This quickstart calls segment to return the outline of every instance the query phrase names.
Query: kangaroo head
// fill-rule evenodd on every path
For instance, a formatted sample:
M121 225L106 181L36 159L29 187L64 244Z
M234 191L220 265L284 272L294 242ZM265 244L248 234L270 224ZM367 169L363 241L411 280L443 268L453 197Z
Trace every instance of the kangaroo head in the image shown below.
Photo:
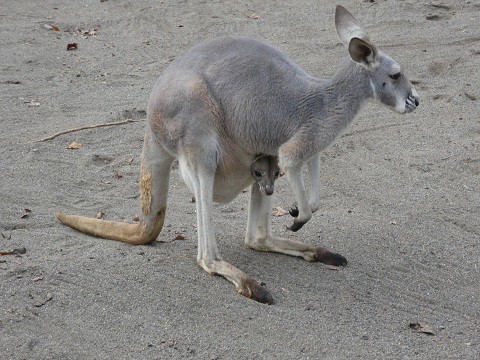
M373 97L388 107L399 113L406 113L414 111L419 104L419 97L414 87L406 76L404 71L400 65L387 55L381 52L371 43L367 34L358 24L356 20L346 9L339 5L336 9L335 20L335 25L339 36L341 40L348 48L350 58L362 68L368 77L372 89Z
M273 156L261 155L255 159L251 166L251 172L252 176L259 186L260 190L263 194L268 196L273 194L274 188L274 181L278 178L280 170L278 164L278 158Z

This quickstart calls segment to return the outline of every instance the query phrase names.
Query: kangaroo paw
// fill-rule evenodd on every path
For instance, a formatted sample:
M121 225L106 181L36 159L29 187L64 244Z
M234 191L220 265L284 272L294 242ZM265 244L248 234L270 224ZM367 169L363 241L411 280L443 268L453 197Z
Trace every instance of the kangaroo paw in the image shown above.
M346 266L347 262L346 258L339 254L335 253L332 252L322 247L318 247L316 250L314 257L312 260L315 261L327 264L327 265L340 266Z
M293 226L288 227L287 225L287 230L289 230L295 232L301 229L306 222L300 222L294 221L292 225Z
M295 205L289 210L289 214L293 217L298 217L299 213L298 207L299 206Z
M273 304L274 301L272 296L264 287L254 280L250 278L242 280L241 288L236 289L239 293L246 297L254 300L258 302L270 305Z

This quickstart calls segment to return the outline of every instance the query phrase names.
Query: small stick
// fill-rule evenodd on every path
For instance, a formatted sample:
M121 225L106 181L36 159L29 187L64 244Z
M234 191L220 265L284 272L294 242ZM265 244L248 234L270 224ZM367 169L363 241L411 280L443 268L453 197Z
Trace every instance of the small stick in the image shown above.
M62 131L41 139L35 140L33 141L36 142L42 142L46 141L51 140L61 135L78 131L95 128L100 127L110 126L117 125L121 125L133 122L137 122L144 121L147 119L126 119L126 120L115 122L107 123L103 123L76 128Z

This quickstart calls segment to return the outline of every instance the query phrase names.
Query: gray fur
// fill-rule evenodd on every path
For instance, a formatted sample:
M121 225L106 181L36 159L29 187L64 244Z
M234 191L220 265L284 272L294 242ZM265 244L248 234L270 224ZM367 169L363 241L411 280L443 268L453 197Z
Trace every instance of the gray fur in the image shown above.
M268 291L248 275L221 259L217 245L213 222L213 202L228 202L252 183L245 246L262 251L273 251L335 265L346 265L346 258L321 247L273 236L271 232L271 197L263 195L251 175L251 165L257 154L265 154L278 159L298 204L298 214L289 230L298 231L319 207L319 153L333 143L348 127L367 100L375 99L399 113L413 112L418 104L418 96L399 65L375 47L351 14L341 6L337 6L335 23L342 42L348 47L349 57L343 60L334 76L328 79L318 79L308 74L277 48L249 38L241 37L226 37L207 41L195 46L173 61L159 78L151 93L147 113L148 123L142 155L141 184L141 196L144 219L140 224L126 224L79 217L57 213L59 220L86 233L134 244L144 244L155 240L162 228L167 202L169 176L172 162L177 158L184 179L196 196L198 243L197 263L208 273L222 275L233 283L239 293L261 302L272 303L273 299ZM309 170L310 186L309 197L303 183L302 170L306 163Z

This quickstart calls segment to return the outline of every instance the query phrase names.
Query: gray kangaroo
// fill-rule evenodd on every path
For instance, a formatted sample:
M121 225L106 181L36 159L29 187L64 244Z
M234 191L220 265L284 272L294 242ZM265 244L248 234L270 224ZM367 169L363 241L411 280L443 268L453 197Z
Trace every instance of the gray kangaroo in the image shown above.
M418 95L399 64L376 48L351 14L341 6L336 6L335 25L340 38L348 49L349 57L342 61L337 72L330 79L319 79L309 75L278 49L255 40L243 37L224 37L200 43L170 63L158 80L151 93L147 109L148 123L144 140L140 171L140 195L143 220L137 225L55 213L60 222L87 234L132 244L146 244L155 241L164 223L172 161L178 160L183 178L196 196L198 244L197 263L208 273L222 276L234 284L238 293L263 303L273 304L273 298L266 288L247 274L222 259L217 245L213 222L213 202L228 202L254 181L250 172L251 161L258 154L277 156L298 204L298 213L289 229L293 231L299 230L319 207L319 152L327 148L345 131L367 100L374 99L399 113L409 113L415 110L419 103ZM271 196L263 196L258 186L251 186L245 245L255 250L277 252L337 266L346 264L346 258L323 248L271 235ZM307 164L310 180L309 197L304 186L302 169Z
M274 190L274 182L278 177L280 173L280 169L278 165L278 159L276 156L260 155L254 161L251 166L251 174L253 178L257 183L262 194L269 196L273 194Z

